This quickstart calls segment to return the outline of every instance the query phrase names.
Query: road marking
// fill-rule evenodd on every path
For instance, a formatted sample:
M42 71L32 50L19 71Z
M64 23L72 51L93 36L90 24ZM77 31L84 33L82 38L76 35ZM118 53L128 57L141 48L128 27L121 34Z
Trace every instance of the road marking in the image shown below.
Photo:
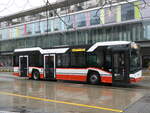
M61 101L49 99L36 97L28 96L17 94L6 92L0 92L1 95L6 95L19 97L23 98L27 98L30 99L43 101L55 103L67 104L68 105L79 106L83 107L92 108L103 110L117 112L123 112L123 110L115 109L108 108L104 107L94 106L83 104L74 103L70 102Z

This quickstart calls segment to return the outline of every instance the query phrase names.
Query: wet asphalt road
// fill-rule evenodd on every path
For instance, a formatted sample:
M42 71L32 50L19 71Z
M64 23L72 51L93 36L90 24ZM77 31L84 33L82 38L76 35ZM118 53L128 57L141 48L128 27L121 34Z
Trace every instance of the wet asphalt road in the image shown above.
M55 81L38 81L23 79L21 79L17 77L12 76L11 73L4 73L0 72L0 111L8 111L20 113L119 113L116 111L112 111L115 110L119 110L125 112L130 108L132 108L132 112L135 109L131 107L133 106L134 107L137 102L144 96L146 95L150 95L150 77L146 77L145 79L140 82L132 85L128 87L114 87L110 85L90 85L83 83L73 83L61 81L53 82ZM105 108L107 109L102 109Z

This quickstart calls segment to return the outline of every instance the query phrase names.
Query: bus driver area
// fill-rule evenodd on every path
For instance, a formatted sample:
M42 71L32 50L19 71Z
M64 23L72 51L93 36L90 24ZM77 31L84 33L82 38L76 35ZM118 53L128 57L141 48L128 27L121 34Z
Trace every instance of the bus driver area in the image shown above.
M141 59L139 51L139 47L136 43L132 42L124 41L114 41L110 42L98 42L95 44L91 45L75 46L53 47L48 49L44 49L37 47L31 48L27 48L15 49L14 52L14 75L22 77L28 77L32 79L39 80L39 79L56 80L61 80L78 81L87 82L91 84L97 84L101 82L103 83L124 84L128 84L133 82L137 82L141 80L142 73L141 68Z

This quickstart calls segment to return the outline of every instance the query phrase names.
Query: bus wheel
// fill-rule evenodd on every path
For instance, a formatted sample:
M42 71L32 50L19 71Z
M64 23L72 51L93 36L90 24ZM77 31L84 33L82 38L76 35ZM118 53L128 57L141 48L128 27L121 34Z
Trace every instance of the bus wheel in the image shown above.
M88 80L90 83L91 84L99 84L100 82L100 78L99 74L95 73L91 73Z
M40 79L40 75L39 71L35 70L34 72L33 70L33 79L35 80L39 80Z

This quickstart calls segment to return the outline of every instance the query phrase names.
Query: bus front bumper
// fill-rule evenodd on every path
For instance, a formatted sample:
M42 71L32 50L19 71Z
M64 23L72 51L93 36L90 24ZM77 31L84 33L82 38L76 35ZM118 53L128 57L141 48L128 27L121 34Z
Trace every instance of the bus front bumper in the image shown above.
M143 78L144 77L139 77L137 78L130 78L130 83L133 83L141 81Z

